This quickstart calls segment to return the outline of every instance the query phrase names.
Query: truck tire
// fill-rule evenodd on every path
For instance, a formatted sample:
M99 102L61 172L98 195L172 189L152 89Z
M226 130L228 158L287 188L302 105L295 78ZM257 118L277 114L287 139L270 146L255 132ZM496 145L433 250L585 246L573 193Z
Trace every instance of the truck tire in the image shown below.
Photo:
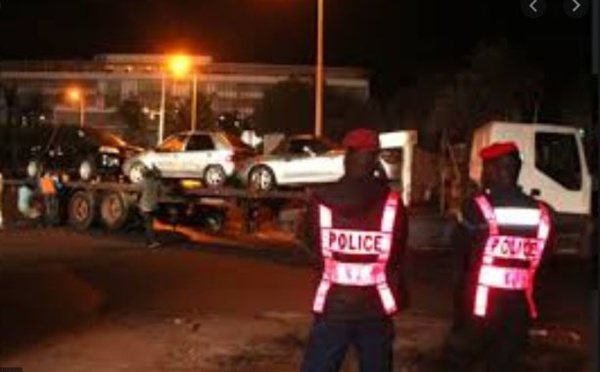
M121 230L130 221L130 203L127 197L124 193L117 191L111 191L104 194L100 203L100 217L103 224L109 231L114 231Z
M96 203L95 196L92 192L80 190L74 193L69 200L68 217L69 224L75 229L81 231L89 229L95 220L96 208Z

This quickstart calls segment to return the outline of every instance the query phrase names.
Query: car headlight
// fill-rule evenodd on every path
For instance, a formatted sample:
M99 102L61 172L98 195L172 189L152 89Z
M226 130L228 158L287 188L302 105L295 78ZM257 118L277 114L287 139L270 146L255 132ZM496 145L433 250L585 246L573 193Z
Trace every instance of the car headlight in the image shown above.
M118 167L120 164L120 158L115 156L104 154L102 156L102 165L105 167Z

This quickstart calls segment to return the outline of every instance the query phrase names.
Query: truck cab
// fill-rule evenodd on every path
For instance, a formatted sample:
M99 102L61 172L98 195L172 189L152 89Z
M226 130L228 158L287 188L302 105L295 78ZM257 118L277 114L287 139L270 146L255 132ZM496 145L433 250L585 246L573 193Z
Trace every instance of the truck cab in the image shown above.
M494 142L511 141L516 143L520 151L523 163L519 179L519 183L524 192L549 204L554 209L559 235L560 251L566 253L579 253L585 255L589 247L580 245L582 241L589 241L587 235L591 229L592 178L587 164L582 137L582 132L579 128L548 124L491 122L475 130L471 149L469 173L471 179L480 185L482 166L478 151ZM568 243L564 239L574 240Z

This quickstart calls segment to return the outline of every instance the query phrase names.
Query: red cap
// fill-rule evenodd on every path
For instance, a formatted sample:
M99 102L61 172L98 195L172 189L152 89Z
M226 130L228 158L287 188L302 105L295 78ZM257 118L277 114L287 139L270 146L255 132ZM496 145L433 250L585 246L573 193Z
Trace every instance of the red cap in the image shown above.
M514 152L518 152L519 150L517 146L514 142L498 142L493 144L482 149L479 153L480 157L484 160L491 160L504 155Z
M346 148L351 148L357 150L379 150L380 148L379 136L377 132L368 129L362 128L354 129L347 133L343 140L343 146Z

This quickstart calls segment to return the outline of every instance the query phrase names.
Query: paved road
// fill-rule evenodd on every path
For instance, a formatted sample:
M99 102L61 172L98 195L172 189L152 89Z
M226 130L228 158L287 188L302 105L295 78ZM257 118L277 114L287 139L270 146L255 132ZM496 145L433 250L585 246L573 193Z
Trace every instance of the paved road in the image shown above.
M250 315L268 311L306 313L310 304L315 277L303 252L293 248L257 242L241 244L227 239L213 239L201 234L194 234L192 242L186 237L171 233L164 237L170 242L160 251L151 252L139 245L137 236L109 236L99 233L83 234L64 229L0 232L0 357L24 349L52 335L73 331L97 321L108 314L220 314L230 316ZM591 302L588 289L589 280L579 261L557 260L550 263L543 275L544 285L540 294L540 305L546 322L579 330L588 342L591 319L589 312ZM412 252L409 256L409 275L413 313L442 318L450 317L451 269L449 255L432 252Z

